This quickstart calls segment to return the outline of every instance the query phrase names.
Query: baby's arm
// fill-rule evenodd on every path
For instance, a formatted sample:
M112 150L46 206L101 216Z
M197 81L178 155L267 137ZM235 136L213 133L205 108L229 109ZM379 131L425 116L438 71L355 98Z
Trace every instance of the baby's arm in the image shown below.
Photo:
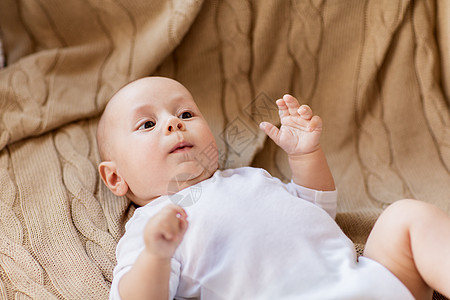
M324 191L330 191L335 190L335 186L333 178L319 141L322 130L322 121L320 117L314 116L309 106L305 105L300 106L297 100L292 95L284 95L283 98L276 101L280 112L281 125L280 129L267 122L262 122L259 127L279 146L288 154L289 162L292 173L292 180L297 184L312 189Z
M167 300L169 297L169 284L171 268L171 259L176 249L181 242L188 225L187 216L185 212L181 207L174 205L168 205L149 220L145 228L144 233L145 249L139 256L128 273L123 276L119 283L119 293L122 299L162 299Z

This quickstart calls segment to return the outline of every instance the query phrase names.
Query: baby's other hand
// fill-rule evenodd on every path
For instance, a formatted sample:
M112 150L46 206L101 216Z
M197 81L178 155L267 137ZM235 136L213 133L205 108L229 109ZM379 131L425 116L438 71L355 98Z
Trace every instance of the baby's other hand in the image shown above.
M280 114L281 127L279 129L272 124L267 122L262 122L259 127L279 146L290 156L301 155L311 153L320 148L320 144L319 141L322 129L322 121L320 117L314 116L310 107L306 105L300 106L296 98L290 95L284 95L282 99L278 99L276 102L278 106Z
M176 249L181 242L188 226L187 215L182 207L172 204L166 206L147 222L144 232L144 238L146 249L150 254L163 258L171 258Z

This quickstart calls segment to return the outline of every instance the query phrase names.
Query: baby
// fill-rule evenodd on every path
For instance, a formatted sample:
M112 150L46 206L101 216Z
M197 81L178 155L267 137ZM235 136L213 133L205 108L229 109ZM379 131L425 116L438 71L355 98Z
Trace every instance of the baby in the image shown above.
M126 226L126 232L117 246L117 263L111 290L111 299L179 299L194 298L217 299L414 299L431 299L432 288L450 297L450 219L445 213L426 203L413 200L401 200L387 208L375 225L366 244L364 255L357 259L353 245L334 221L337 195L334 182L319 141L322 129L322 120L305 105L300 106L294 97L286 95L276 102L280 111L281 128L263 121L259 127L287 153L292 174L292 182L285 184L261 169L247 167L218 171L218 150L212 133L188 90L175 80L159 77L146 77L133 82L118 91L109 102L98 125L97 140L102 161L99 166L99 173L106 186L117 196L126 196L139 206ZM191 201L183 208L173 203L190 197ZM200 158L207 148L209 161L205 165Z

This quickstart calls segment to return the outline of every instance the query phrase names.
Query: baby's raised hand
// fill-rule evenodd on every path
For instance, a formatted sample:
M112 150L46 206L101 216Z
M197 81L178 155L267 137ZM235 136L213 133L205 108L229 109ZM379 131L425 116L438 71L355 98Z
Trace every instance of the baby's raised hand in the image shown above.
M181 242L188 226L187 215L183 208L179 206L171 204L166 206L148 221L144 233L144 239L147 251L153 255L163 258L171 258L176 249Z
M280 114L281 127L279 129L272 124L267 122L262 122L259 127L279 146L290 156L301 155L311 153L320 148L319 141L322 129L322 121L320 117L314 116L310 107L306 105L300 106L296 98L290 95L284 95L282 99L278 99L276 103L278 106Z

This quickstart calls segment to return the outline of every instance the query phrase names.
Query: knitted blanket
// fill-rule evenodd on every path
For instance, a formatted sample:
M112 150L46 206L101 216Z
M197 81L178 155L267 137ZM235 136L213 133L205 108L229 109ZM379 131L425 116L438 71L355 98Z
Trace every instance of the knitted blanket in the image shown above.
M274 101L286 93L291 93L313 108L324 120L323 146L339 189L338 224L361 250L372 226L383 208L400 198L414 198L433 203L450 213L450 2L435 0L354 0L338 1L310 0L280 1L144 0L86 1L72 0L56 1L0 0L0 28L5 66L0 73L0 299L107 299L115 260L115 246L135 208L124 198L117 198L104 187L97 174L98 155L95 134L98 118L111 95L128 81L147 75L162 75L177 79L190 90L210 125L218 143L222 168L250 165L262 167L283 180L290 180L286 157L257 127L262 120L278 123L278 113Z

